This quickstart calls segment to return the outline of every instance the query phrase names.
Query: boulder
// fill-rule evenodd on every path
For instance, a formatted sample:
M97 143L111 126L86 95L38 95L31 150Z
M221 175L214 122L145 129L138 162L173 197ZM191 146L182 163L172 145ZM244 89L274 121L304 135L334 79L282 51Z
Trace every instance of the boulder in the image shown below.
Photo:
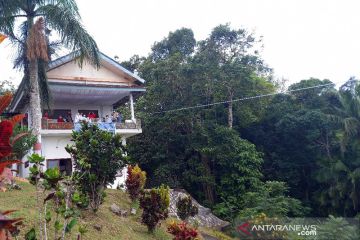
M114 203L110 206L110 210L115 214L119 216L125 217L129 214L128 213L126 210L122 210L119 206Z
M123 217L127 217L128 215L128 211L124 210L121 210L120 212L120 216Z
M198 207L198 214L193 217L189 217L188 221L191 223L197 223L199 226L213 228L221 230L223 228L229 225L230 225L230 223L226 221L224 221L220 219L213 214L209 208L206 208L199 204L196 200L192 198L193 205L194 205ZM170 197L169 216L179 218L177 215L177 209L176 204L179 199L183 197L190 196L185 190L181 189L173 189L171 190L170 191Z
M110 210L117 215L120 215L121 210L119 206L114 203L110 206Z

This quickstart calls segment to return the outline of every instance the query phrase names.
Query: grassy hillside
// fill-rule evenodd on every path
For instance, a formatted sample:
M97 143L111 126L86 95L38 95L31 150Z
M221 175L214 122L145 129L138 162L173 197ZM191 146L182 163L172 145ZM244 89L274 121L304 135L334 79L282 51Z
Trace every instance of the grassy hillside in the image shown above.
M79 223L86 226L87 231L82 239L101 240L144 240L150 239L165 240L172 239L170 235L166 231L164 224L153 234L148 234L146 226L140 224L140 216L139 212L136 216L120 217L110 211L110 205L114 203L121 207L123 209L130 209L130 201L123 191L108 189L105 201L97 213L93 213L90 211L85 211L81 213L81 218ZM4 193L0 192L0 209L3 210L15 209L19 211L11 215L14 217L23 217L25 226L21 228L20 239L23 239L23 235L36 224L37 214L36 207L36 198L34 186L27 183L19 183L23 190L12 190ZM103 228L101 231L95 230L94 225L99 225ZM76 239L75 234L67 238L69 239ZM76 226L72 232L77 232L77 228Z
M110 209L111 204L115 203L122 209L130 209L130 200L124 192L117 190L108 189L106 192L107 195L97 214L90 211L83 211L78 225L86 226L87 231L82 239L89 240L168 240L172 239L171 235L166 232L166 223L163 223L160 228L157 229L154 234L149 234L146 227L140 223L141 212L139 210L136 216L129 215L128 217L120 217L111 212ZM36 226L36 222L38 217L36 207L36 200L35 187L28 183L23 183L19 183L23 190L12 190L4 193L0 191L0 210L9 210L16 209L17 211L10 216L15 217L20 217L24 218L24 225L21 229L21 233L19 239L23 239L24 234L34 226ZM220 233L210 229L201 228L200 231L212 236L217 236L218 239L230 239ZM72 234L66 239L76 239L77 227L75 227ZM101 231L96 230L93 226L98 225L102 227ZM54 239L52 232L50 230L49 239Z

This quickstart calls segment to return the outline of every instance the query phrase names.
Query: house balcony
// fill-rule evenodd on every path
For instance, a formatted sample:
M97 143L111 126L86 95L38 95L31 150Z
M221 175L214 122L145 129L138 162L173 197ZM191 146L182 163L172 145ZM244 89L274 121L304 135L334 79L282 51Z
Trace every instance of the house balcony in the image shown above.
M141 121L139 119L133 120L126 120L120 123L117 122L109 123L102 122L97 119L93 119L89 124L97 125L99 129L122 135L126 138L137 134L142 133L141 125ZM73 131L77 131L81 129L81 123L65 122L57 122L57 119L46 119L42 118L41 135L44 136L70 136Z

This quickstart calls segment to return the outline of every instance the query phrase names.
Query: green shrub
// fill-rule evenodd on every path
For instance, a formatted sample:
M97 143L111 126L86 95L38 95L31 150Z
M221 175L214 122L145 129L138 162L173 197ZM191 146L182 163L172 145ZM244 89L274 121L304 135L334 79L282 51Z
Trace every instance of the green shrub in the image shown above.
M198 212L198 207L192 204L192 198L189 196L185 196L187 197L182 197L178 200L176 204L177 210L177 214L180 218L181 220L185 221L188 217L193 216L195 216Z
M124 155L125 151L120 135L101 130L96 125L90 125L86 123L82 123L82 129L78 132L73 132L72 137L72 141L74 141L74 145L66 147L66 151L70 153L74 162L74 172L73 174L78 188L83 195L87 196L89 200L89 204L93 211L97 210L103 201L104 195L104 191L109 184L113 183L119 170L124 167L127 161ZM87 201L81 201L84 203Z

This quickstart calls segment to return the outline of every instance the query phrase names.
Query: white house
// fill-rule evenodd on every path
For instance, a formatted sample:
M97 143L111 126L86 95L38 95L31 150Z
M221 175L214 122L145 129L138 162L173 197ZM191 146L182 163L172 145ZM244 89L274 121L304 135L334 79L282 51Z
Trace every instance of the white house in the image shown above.
M77 124L71 121L59 122L60 115L69 121L70 115L73 121L78 112L87 115L92 112L100 120L107 115L111 115L114 108L122 104L129 103L131 111L131 119L124 119L120 122L112 123L111 126L105 126L106 129L112 131L116 134L122 134L124 145L127 138L142 133L141 124L140 120L135 118L134 109L134 99L141 94L145 92L144 81L143 79L124 68L120 64L104 54L100 53L101 67L97 69L91 65L84 63L81 69L79 65L75 60L77 54L70 54L50 62L47 72L49 86L53 102L52 111L43 116L41 134L41 154L45 157L46 161L45 168L58 166L60 170L69 174L72 170L71 156L64 149L67 144L71 144L70 137L72 132ZM25 92L24 83L21 83L16 93L10 106L10 111L30 114L29 112L28 99ZM23 177L28 177L29 173L29 164L24 157L23 164L18 166L19 175ZM122 180L118 177L117 182Z

